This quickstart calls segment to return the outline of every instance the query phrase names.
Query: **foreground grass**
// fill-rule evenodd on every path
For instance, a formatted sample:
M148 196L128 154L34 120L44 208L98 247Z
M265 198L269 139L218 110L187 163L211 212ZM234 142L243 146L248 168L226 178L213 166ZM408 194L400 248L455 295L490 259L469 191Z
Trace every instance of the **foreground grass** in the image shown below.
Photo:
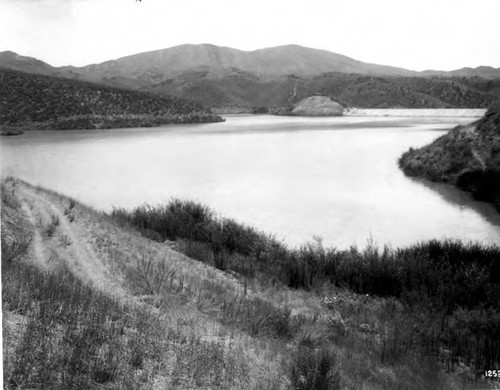
M228 220L208 219L217 246L204 237L206 225L193 222L182 201L169 212L182 208L186 237L175 240L177 250L190 251L208 264L195 261L170 250L167 245L140 236L123 215L109 217L61 195L11 179L2 188L2 295L4 319L4 381L8 388L61 388L157 389L161 388L202 389L463 389L477 387L475 359L485 357L484 340L479 337L495 331L495 303L479 308L466 307L467 299L447 313L441 303L428 305L421 295L442 303L437 294L409 294L406 288L365 293L381 286L374 282L393 266L383 265L391 252L380 253L374 248L341 252L323 248L318 242L293 251L279 244L271 237ZM84 243L93 249L92 256L100 259L123 285L119 290L108 289L110 282L93 283L92 276L78 271L75 249ZM440 248L423 245L413 249L424 258L436 257ZM162 241L161 232L141 227L144 234ZM334 272L321 274L323 265L327 260L335 263ZM209 209L192 203L199 221ZM475 324L484 333L472 332L463 323ZM286 268L291 260L297 275L306 277L289 277L294 274ZM444 253L460 253L451 243ZM51 262L40 258L41 254L52 256ZM480 267L490 264L486 254ZM370 272L378 272L371 280Z
M125 310L116 300L112 299L77 280L67 271L52 273L43 272L33 266L23 265L13 265L3 268L3 296L5 309L26 316L27 322L8 380L8 385L24 388L72 388L114 382L124 388L136 388L161 368L161 352L167 340L163 339L164 331L160 323L151 314L138 310Z
M251 370L244 352L234 335L221 330L222 337L206 337L206 333L196 331L188 321L199 321L195 313L182 307L192 296L181 287L181 279L168 268L169 278L160 282L156 297L147 294L143 281L151 275L140 261L130 268L123 264L125 276L134 295L130 297L117 296L75 276L64 260L48 269L27 250L34 239L22 212L21 204L15 195L16 186L2 187L2 296L4 323L4 383L6 388L66 389L73 388L153 389L158 388L258 388L268 383L256 375L250 379ZM46 240L61 245L56 239L63 222L53 216L37 229L42 231ZM80 208L70 199L68 209L68 221L83 217ZM17 329L8 321L14 317L19 319ZM20 248L19 243L28 243Z

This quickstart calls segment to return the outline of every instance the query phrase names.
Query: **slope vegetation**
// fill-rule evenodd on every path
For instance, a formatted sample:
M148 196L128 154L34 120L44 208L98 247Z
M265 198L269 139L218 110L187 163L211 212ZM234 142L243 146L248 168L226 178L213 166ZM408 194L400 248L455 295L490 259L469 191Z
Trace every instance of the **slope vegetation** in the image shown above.
M120 127L140 127L174 123L208 122L222 120L199 104L182 99L163 96L161 97L134 91L117 89L78 81L6 70L0 70L0 125L7 127L22 127L32 129L86 129Z
M444 78L396 77L350 74L336 72L307 77L289 76L271 80L264 80L254 75L243 72L234 71L221 78L211 79L206 72L192 72L143 88L154 93L183 97L195 100L214 108L229 107L239 107L251 111L258 108L271 109L291 106L301 100L314 95L330 96L348 106L367 108L486 108L498 99L496 90L485 91L489 84L475 84L467 85L458 81Z
M271 237L229 220L222 221L206 207L178 200L165 207L142 207L133 212L118 209L113 217L95 211L70 198L10 178L2 182L2 287L4 343L4 382L6 388L213 389L421 389L463 389L487 385L474 379L475 374L498 363L498 261L499 247L430 242L407 249L378 251L372 247L342 251L324 248L317 242L293 252Z
M424 177L431 180L449 182L456 184L461 188L472 193L475 198L493 203L500 212L500 109L498 105L489 109L483 118L469 125L457 127L431 144L419 149L411 149L402 156L399 163L404 172L411 176Z

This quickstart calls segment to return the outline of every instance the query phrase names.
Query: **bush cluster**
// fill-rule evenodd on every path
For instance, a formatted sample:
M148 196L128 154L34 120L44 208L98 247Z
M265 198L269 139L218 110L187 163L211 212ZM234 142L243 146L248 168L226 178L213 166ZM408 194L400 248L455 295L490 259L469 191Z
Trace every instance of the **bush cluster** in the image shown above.
M490 338L500 333L500 323L496 321L500 308L500 247L454 241L439 241L433 240L398 249L385 248L381 250L371 244L361 251L355 247L345 250L323 247L319 241L292 250L271 236L227 218L218 218L213 210L196 202L176 200L160 206L143 206L133 210L115 209L112 214L114 218L133 225L147 236L159 240L177 240L179 249L189 256L222 269L235 271L246 277L258 277L262 280L278 282L293 288L312 289L319 288L326 282L358 293L397 298L412 310L428 312L433 318L433 325L424 327L418 338L419 342L428 346L436 353L442 343L452 349L456 360L458 356L480 365L486 362L500 362L500 338ZM463 347L463 334L475 340L474 346ZM470 320L476 312L482 314L477 317L479 322Z

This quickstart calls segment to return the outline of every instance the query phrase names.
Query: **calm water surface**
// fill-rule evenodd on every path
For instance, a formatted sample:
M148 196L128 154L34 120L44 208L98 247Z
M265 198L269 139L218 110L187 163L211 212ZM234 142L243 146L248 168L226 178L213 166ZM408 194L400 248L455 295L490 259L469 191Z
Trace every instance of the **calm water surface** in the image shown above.
M28 181L72 196L99 209L110 210L114 206L133 207L145 202L153 204L175 197L194 199L209 205L222 214L275 234L289 244L298 245L311 240L314 235L322 237L326 244L347 247L353 244L364 246L371 237L377 244L404 245L431 238L461 238L500 243L500 219L489 205L471 201L469 197L449 186L426 183L406 178L397 167L397 158L411 146L418 147L430 142L457 124L470 122L476 118L407 118L375 117L297 118L265 116L231 116L223 123L195 125L177 125L151 129L125 129L94 131L33 131L18 137L1 137L1 158L2 174L17 176Z

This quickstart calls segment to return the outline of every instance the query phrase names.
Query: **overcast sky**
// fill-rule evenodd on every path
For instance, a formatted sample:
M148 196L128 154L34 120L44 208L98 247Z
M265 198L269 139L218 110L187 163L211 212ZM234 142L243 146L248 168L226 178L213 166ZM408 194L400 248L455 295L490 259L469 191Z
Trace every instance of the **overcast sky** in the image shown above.
M449 70L469 66L488 65L500 68L500 0L244 0L100 0L0 0L0 51L11 50L23 55L35 57L56 66L72 64L79 66L103 61L141 52L169 47L185 43L208 43L248 50L293 43L340 53L362 61L403 67L416 70L433 69Z

